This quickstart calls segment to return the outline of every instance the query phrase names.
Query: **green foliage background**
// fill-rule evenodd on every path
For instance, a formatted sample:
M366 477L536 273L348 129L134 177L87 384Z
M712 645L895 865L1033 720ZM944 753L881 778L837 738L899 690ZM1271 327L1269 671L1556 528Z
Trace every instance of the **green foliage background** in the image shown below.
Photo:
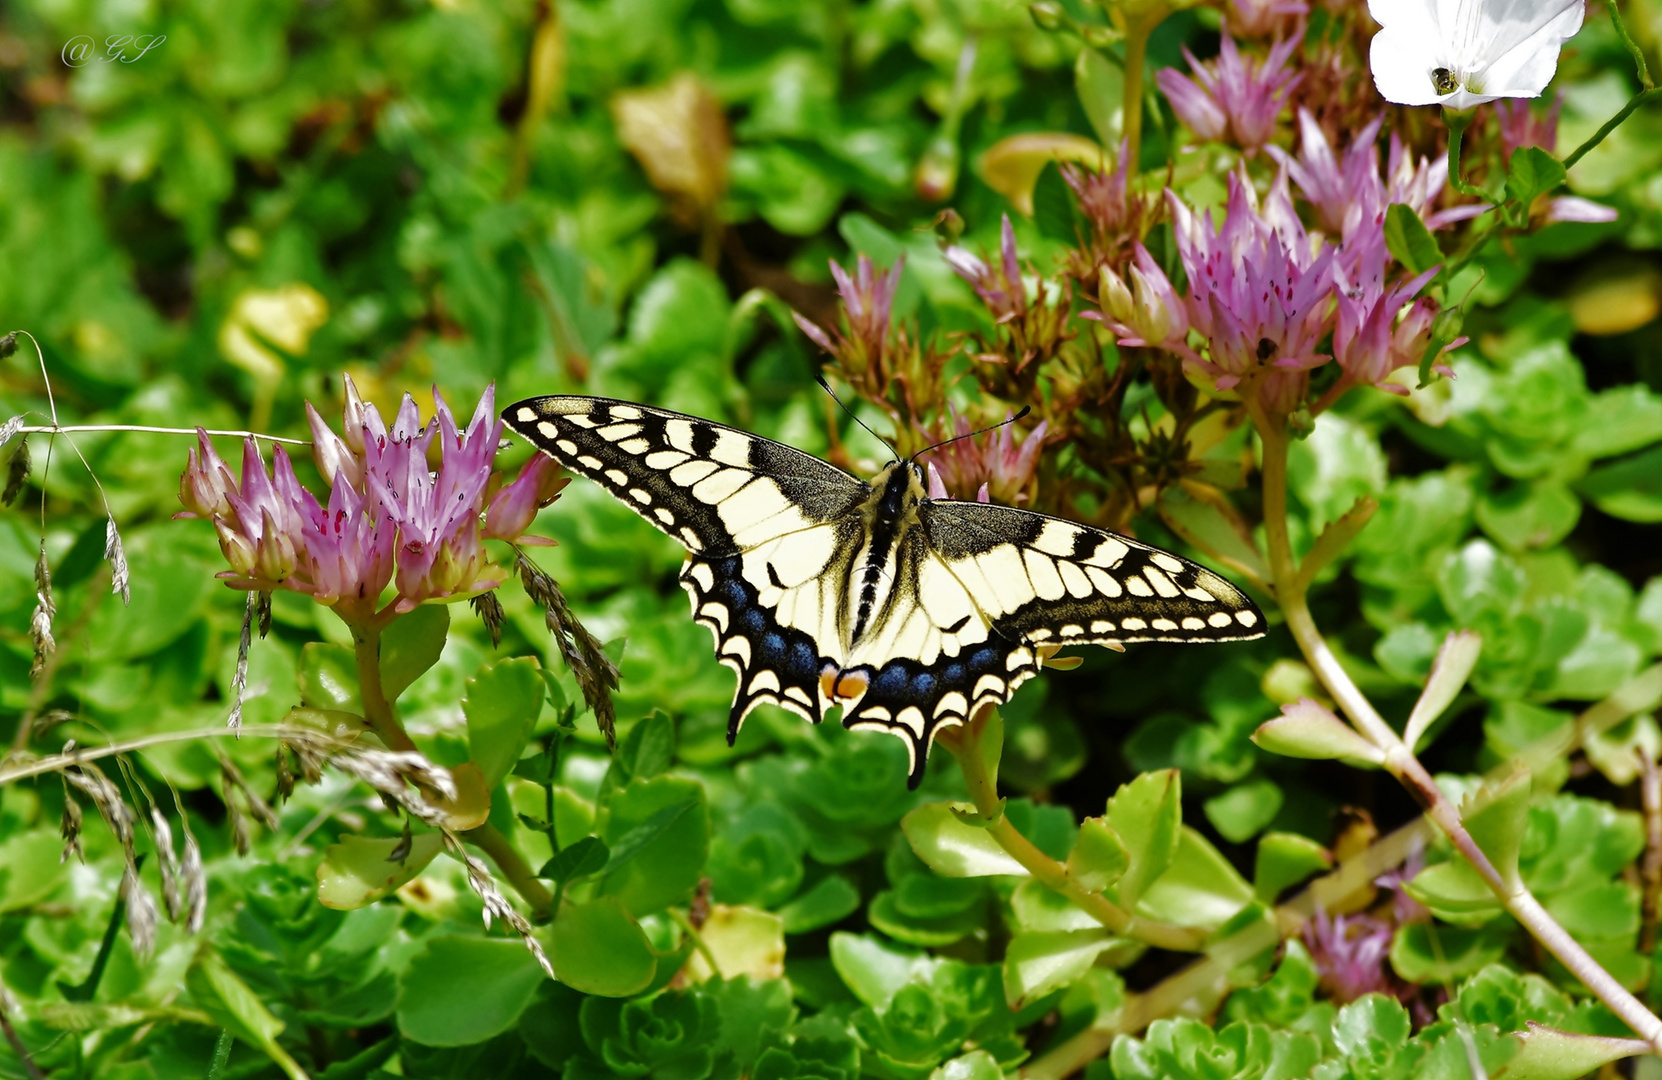
M749 289L766 288L823 324L835 313L826 260L909 255L897 312L927 334L986 329L986 316L923 231L941 206L917 194L919 162L952 172L969 245L992 249L1005 203L972 168L985 148L1023 130L1095 132L1075 74L1079 42L996 0L625 0L102 4L31 0L0 12L0 327L35 333L63 422L303 430L302 400L338 407L343 369L383 408L435 381L459 405L495 382L499 401L578 388L723 419L818 453L830 449L815 349ZM792 1077L986 1080L1105 1018L1174 965L1097 949L1014 1011L1008 1004L1011 935L1080 931L1006 877L941 878L917 857L898 825L918 805L964 795L956 766L938 753L921 792L907 793L899 744L762 710L730 751L723 736L732 685L674 584L676 548L592 487L575 483L538 526L561 543L541 559L621 665L622 754L610 761L588 714L557 761L551 816L563 846L592 833L612 843L677 799L694 806L599 886L643 926L654 966L620 999L545 981L517 941L486 932L459 868L443 857L402 898L342 913L317 904L315 870L326 846L349 836L398 837L380 803L336 774L297 792L246 857L231 849L214 750L200 740L154 747L138 763L151 789L176 788L205 851L211 914L200 939L163 925L155 957L140 961L119 936L90 1003L67 994L91 974L121 877L115 842L89 825L85 863L58 863L61 786L41 780L0 790L0 982L24 1007L18 1035L54 1077L279 1076L262 1045L274 1039L316 1076ZM1302 543L1365 494L1383 509L1317 593L1317 613L1359 682L1394 720L1405 714L1447 630L1481 630L1484 658L1428 758L1433 768L1471 775L1538 743L1655 662L1662 643L1662 273L1662 119L1642 111L1575 171L1574 187L1622 210L1615 226L1559 225L1485 249L1456 379L1410 409L1383 395L1354 395L1294 450L1295 527ZM170 521L185 442L169 435L89 433L51 449L37 437L33 486L0 520L0 733L35 751L224 724L242 611L205 526ZM1004 712L1010 820L1058 859L1121 783L1149 770L1181 769L1184 817L1241 872L1212 888L1280 891L1254 842L1267 833L1332 843L1340 807L1358 806L1387 828L1414 814L1406 795L1336 765L1270 758L1247 736L1313 683L1281 632L1225 651L1142 648L1035 681ZM1268 984L1232 996L1215 1026L1169 1019L1092 1067L1094 1077L1292 1075L1439 1075L1467 1058L1455 1021L1479 1026L1481 1053L1527 1018L1600 1033L1613 1024L1496 913L1463 911L1392 948L1402 977L1458 989L1409 1051L1403 1007L1376 997L1336 1010L1295 943ZM1548 768L1526 841L1525 876L1545 902L1627 984L1648 986L1635 863L1644 845L1630 753L1662 742L1644 715ZM468 705L511 692L506 656L533 656L559 679L524 708L542 741L579 696L531 605L510 588L501 649L459 608L440 655L403 696L404 718L435 761L467 760ZM695 70L731 122L728 184L709 210L727 229L715 260L687 207L660 194L619 138L616 97ZM245 721L274 724L300 702L323 706L338 622L300 596L278 594L273 635L253 649ZM711 981L653 997L690 951L673 917L705 877L713 903L767 914L761 934L783 940L785 978ZM1564 146L1580 141L1632 93L1625 52L1592 17L1562 66ZM247 293L314 289L328 316L303 345L239 364L224 337ZM44 682L29 679L32 569L44 522L61 650ZM550 849L513 817L546 814L529 756L491 810L538 865ZM64 67L59 49L75 35L166 34L141 60ZM1167 19L1150 47L1153 65L1216 45L1217 13L1193 9ZM0 406L42 422L48 389L29 347L5 361ZM98 478L133 568L130 605L110 598ZM274 783L270 743L252 738L217 746L266 794ZM538 35L560 47L543 113L531 99ZM1018 216L1023 253L1045 268L1061 245ZM219 1031L238 1036L227 1065L213 1064ZM1181 547L1152 514L1138 535ZM1646 43L1658 12L1641 3L1632 18ZM11 1049L0 1045L0 1075L26 1075ZM973 77L954 88L961 55L974 41ZM1101 22L1101 10L1066 0L1073 18Z

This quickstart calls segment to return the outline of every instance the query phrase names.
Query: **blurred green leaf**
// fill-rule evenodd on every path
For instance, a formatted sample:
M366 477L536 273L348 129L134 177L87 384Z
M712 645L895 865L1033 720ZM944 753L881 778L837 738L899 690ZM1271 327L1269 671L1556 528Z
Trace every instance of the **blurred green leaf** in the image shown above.
M546 976L520 941L442 936L430 939L401 975L397 1011L398 1030L405 1038L429 1046L461 1046L480 1042L515 1026Z
M534 657L502 660L486 667L468 681L462 710L466 718L470 759L484 775L486 788L494 788L514 768L534 729L543 707L544 685L539 673L540 665Z

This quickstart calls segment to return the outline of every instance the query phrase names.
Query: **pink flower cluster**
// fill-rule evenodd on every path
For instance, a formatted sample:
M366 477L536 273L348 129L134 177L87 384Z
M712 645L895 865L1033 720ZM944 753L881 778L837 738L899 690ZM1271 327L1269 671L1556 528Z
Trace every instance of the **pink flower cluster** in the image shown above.
M376 613L383 591L393 586L392 611L406 611L425 601L462 599L496 587L482 543L486 539L538 543L525 535L538 509L553 501L568 480L546 454L533 457L509 484L492 467L504 427L494 414L494 388L487 388L466 428L460 428L445 401L434 391L435 420L423 426L414 399L406 394L390 429L374 406L365 404L348 378L343 435L336 435L308 403L307 410L314 436L314 460L331 489L324 503L299 483L286 450L277 446L269 475L253 438L245 441L240 484L202 431L181 480L180 499L186 510L178 516L211 520L231 569L219 575L233 588L268 591L281 588L309 594L350 621Z
M946 436L954 440L929 451L927 464L928 493L931 498L967 498L972 491L978 501L987 502L990 496L1005 505L1019 505L1027 496L1027 489L1035 474L1048 423L1041 421L1017 447L1012 433L1014 425L1006 422L980 440L967 437L973 430L968 420L949 407L954 429Z
M890 350L892 309L904 268L904 255L886 272L878 272L869 258L862 253L857 260L855 273L852 277L832 259L830 270L836 282L844 311L846 332L836 332L835 338L795 311L793 317L803 333L829 353L840 358L851 371L862 372L875 362L880 363Z
M1250 155L1265 146L1274 135L1276 120L1302 77L1284 68L1301 41L1295 37L1273 45L1262 62L1256 64L1244 58L1231 36L1223 35L1219 58L1205 64L1183 49L1193 74L1192 79L1169 67L1156 72L1156 80L1180 120L1205 141L1229 141Z
M1271 147L1281 168L1261 201L1244 169L1229 176L1229 197L1221 223L1194 211L1169 190L1166 198L1187 286L1182 294L1140 243L1123 276L1108 267L1101 271L1101 319L1114 329L1121 344L1162 348L1181 357L1191 377L1220 392L1239 392L1249 379L1251 392L1270 412L1289 413L1303 400L1308 370L1335 360L1344 374L1323 400L1328 403L1353 385L1371 385L1398 394L1408 390L1389 379L1400 368L1417 366L1430 346L1437 304L1417 295L1436 273L1393 275L1384 233L1387 208L1404 203L1434 230L1482 212L1482 205L1439 207L1447 174L1446 161L1411 160L1393 135L1387 169L1381 176L1376 140L1381 121L1367 125L1348 148L1336 155L1313 116L1300 111L1301 149L1297 158ZM1307 231L1292 201L1293 184L1314 209L1317 232ZM1331 339L1332 353L1319 351Z

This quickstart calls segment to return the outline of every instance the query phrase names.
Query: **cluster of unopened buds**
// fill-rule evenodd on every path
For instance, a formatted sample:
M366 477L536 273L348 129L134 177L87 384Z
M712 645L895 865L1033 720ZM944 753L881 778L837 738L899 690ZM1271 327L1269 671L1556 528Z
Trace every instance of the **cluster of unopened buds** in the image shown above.
M365 404L348 378L342 435L335 434L308 403L314 460L329 489L322 501L300 484L286 450L277 445L269 473L253 438L245 439L240 482L202 431L180 482L181 517L211 520L230 570L218 575L235 589L268 592L282 588L307 594L352 622L383 612L399 614L427 601L459 601L498 587L482 541L548 543L526 533L539 509L550 504L569 480L547 455L534 455L510 483L493 466L504 425L495 417L494 388L487 388L466 428L459 427L447 403L434 391L434 419L423 425L414 399L406 394L390 429L373 404Z

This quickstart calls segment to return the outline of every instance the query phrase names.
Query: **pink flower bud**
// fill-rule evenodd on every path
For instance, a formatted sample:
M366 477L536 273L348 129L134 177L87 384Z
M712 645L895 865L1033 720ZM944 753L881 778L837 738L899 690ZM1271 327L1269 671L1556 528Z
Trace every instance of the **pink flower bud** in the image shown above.
M513 482L501 488L491 500L486 511L483 536L490 539L514 540L523 535L533 522L538 511L551 504L569 481L556 462L545 454L538 454L528 462Z
M307 401L305 408L313 436L313 453L314 461L325 481L331 485L342 482L358 487L362 486L363 468L362 460L342 438L329 429L311 403Z

